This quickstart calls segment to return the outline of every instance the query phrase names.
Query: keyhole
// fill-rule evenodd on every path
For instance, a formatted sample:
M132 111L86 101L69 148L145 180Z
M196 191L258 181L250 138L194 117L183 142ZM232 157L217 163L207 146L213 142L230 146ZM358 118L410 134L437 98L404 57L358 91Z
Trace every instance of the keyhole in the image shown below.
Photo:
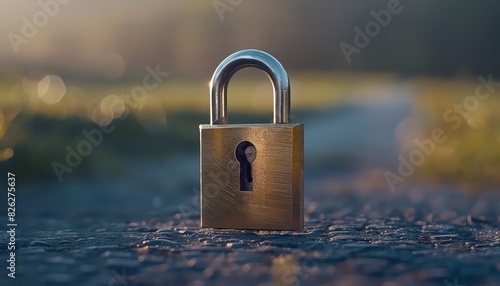
M252 191L253 189L252 163L256 157L256 150L255 146L251 143L247 141L242 141L237 147L235 151L237 160L240 164L240 191Z

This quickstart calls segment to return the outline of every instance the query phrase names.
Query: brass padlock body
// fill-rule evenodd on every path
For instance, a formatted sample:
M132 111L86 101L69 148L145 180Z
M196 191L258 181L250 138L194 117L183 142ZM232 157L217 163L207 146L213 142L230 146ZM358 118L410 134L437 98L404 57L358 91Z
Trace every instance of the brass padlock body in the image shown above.
M201 227L245 229L281 230L301 230L303 226L303 163L304 133L303 124L235 124L231 125L200 125L201 155ZM252 167L254 180L253 185L253 190L248 192L240 191L239 176L239 163L235 155L235 149L238 144L244 141L252 142L257 150L257 155Z
M290 86L288 77L282 65L272 55L256 50L245 50L229 55L217 68L210 83L211 119L209 125L200 125L200 161L201 227L245 229L278 230L303 230L304 183L303 178L304 154L304 124L290 124ZM236 71L246 67L255 67L264 71L270 77L274 90L274 124L228 124L227 115L227 89L230 78ZM251 149L240 150L239 146L251 146Z

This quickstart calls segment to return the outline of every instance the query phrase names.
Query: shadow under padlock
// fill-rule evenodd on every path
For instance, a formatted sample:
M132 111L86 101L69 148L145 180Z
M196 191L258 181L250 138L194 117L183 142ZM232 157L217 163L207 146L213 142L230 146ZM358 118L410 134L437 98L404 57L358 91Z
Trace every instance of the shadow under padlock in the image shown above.
M280 230L303 230L304 178L304 124L293 124L289 122L290 112L290 86L288 77L282 65L273 57L265 52L254 50L244 50L231 55L218 66L211 80L211 123L200 125L200 145L201 227L245 229ZM264 71L272 81L274 92L274 124L227 124L227 89L229 81L234 73L245 67L255 67Z

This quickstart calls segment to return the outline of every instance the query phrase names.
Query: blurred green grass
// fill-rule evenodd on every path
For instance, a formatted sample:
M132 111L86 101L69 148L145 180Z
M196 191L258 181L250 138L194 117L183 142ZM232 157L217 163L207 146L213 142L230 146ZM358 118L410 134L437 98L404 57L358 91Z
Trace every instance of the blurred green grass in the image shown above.
M443 129L448 139L443 143L437 144L436 151L426 158L422 166L417 169L417 173L423 178L433 182L445 182L452 183L467 191L478 191L497 188L500 184L500 112L500 90L496 89L491 93L490 97L484 100L478 100L479 104L476 109L469 110L467 117L457 116L453 122L449 122L450 114L458 115L456 112L450 113L456 105L464 105L464 99L468 97L475 97L476 88L479 83L476 79L467 78L449 79L437 79L422 78L412 80L412 84L418 91L414 113L414 117L421 122L421 130L413 138L430 138L432 130L439 128ZM448 122L443 118L448 111Z
M66 89L64 97L55 104L47 104L38 96L37 79L13 74L2 76L0 83L0 160L17 170L21 170L26 178L55 180L51 165L53 161L64 162L67 153L66 146L74 148L84 138L82 131L100 127L96 123L104 111L100 108L103 99L111 95L127 95L140 81L133 80L114 83L65 81ZM477 82L470 78L411 78L404 81L406 88L416 89L412 116L406 120L416 123L402 127L411 129L405 138L399 138L403 152L412 146L414 138L428 138L435 127L444 128L449 138L446 142L438 145L435 152L428 156L423 164L416 169L418 175L412 180L456 184L468 189L479 189L500 184L500 115L497 111L500 106L500 92L496 91L487 101L482 102L476 112L456 130L451 130L443 120L443 113L455 103L461 103L466 96L473 95ZM127 165L144 160L175 157L198 152L199 142L198 125L209 122L209 83L202 80L187 80L171 78L151 92L138 107L131 107L129 117L113 119L114 132L104 135L103 143L93 151L70 176L84 177L100 174L118 177L123 174ZM401 79L394 75L386 74L353 74L305 73L291 77L292 87L292 118L301 119L336 105L357 100L359 94L365 94L381 87L401 85ZM245 79L236 77L229 85L228 109L231 123L258 122L272 122L272 100L270 83L264 76Z

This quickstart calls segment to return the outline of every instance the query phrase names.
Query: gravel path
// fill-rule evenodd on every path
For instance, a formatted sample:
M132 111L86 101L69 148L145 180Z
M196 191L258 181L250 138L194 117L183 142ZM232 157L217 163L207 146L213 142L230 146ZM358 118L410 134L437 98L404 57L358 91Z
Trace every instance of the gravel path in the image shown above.
M391 193L366 194L338 184L322 183L314 186L315 191L306 195L306 230L300 233L290 232L246 231L200 229L195 194L180 195L174 202L172 196L154 192L147 193L106 191L108 198L115 198L112 204L104 197L92 204L83 199L86 195L77 188L68 188L66 197L56 192L24 198L18 221L16 279L6 279L5 267L2 267L2 285L289 285L500 285L500 215L498 195L484 195L469 197L444 189L425 191L416 189ZM5 264L7 234L2 232L1 257ZM80 188L99 191L99 187L94 185Z

